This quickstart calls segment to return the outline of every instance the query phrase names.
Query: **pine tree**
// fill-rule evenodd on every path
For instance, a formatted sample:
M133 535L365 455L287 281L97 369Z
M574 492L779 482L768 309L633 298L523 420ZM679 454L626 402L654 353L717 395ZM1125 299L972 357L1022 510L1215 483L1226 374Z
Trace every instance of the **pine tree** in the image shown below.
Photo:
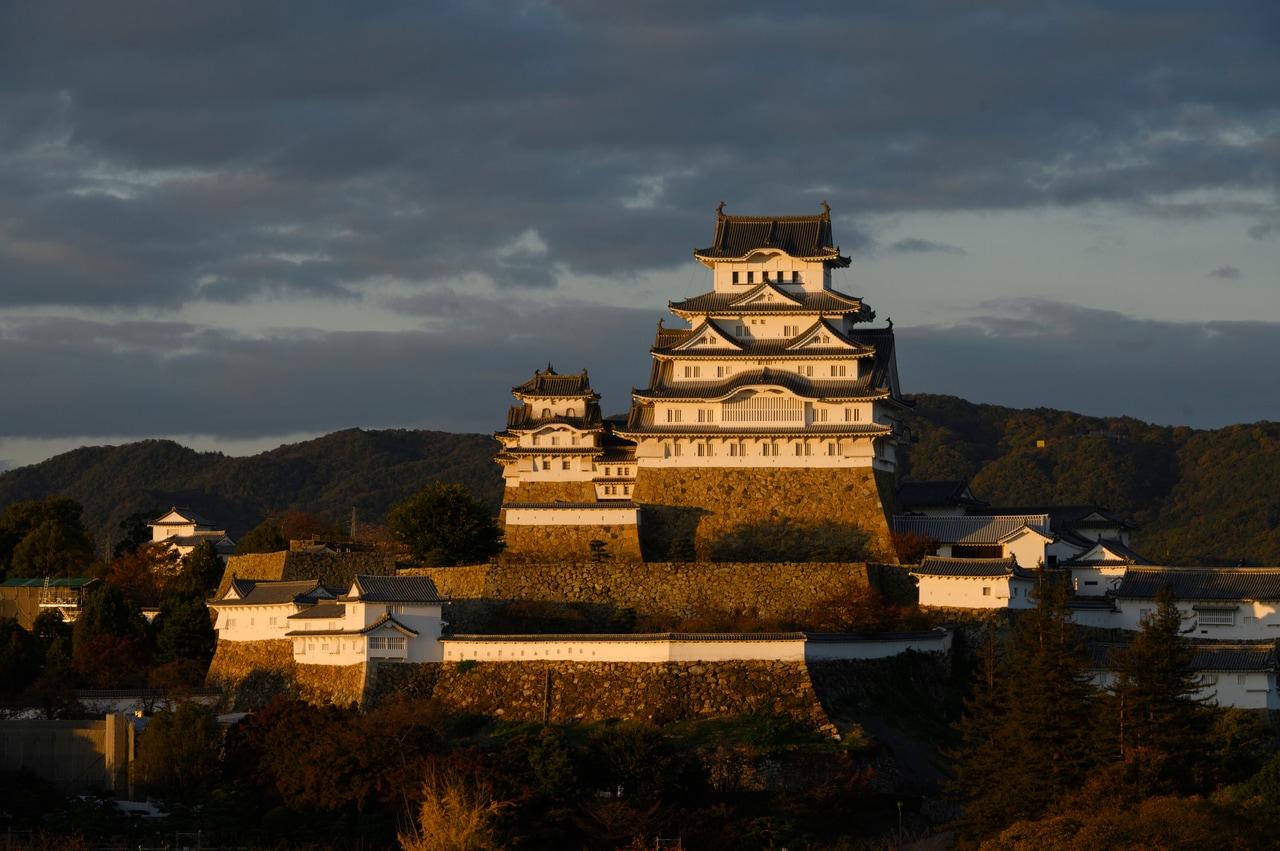
M1003 653L992 644L985 652L973 696L959 725L963 744L951 754L957 778L949 787L950 794L964 804L964 812L954 825L962 841L974 842L992 836L1016 821L1039 819L1084 782L1094 763L1090 740L1094 726L1095 694L1089 675L1089 663L1066 605L1066 591L1060 582L1046 581L1039 586L1037 608L1021 616Z
M1212 719L1207 699L1199 696L1201 685L1191 664L1194 648L1182 633L1182 615L1171 592L1166 588L1157 594L1157 610L1142 620L1142 629L1130 646L1116 660L1116 678L1107 701L1109 722L1106 726L1114 736L1115 752L1130 790L1139 797L1161 794L1189 794L1206 791L1212 769Z

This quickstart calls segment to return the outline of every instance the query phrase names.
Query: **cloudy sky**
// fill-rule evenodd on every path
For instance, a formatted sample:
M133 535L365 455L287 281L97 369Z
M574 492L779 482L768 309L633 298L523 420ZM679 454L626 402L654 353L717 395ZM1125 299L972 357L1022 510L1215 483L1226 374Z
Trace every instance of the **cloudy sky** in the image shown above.
M926 2L695 3L499 2L76 2L11 0L0 8L0 467L31 462L75 446L163 436L237 455L348 427L491 431L503 425L510 388L550 361L560 372L589 368L607 414L627 409L629 388L648 381L648 343L667 302L710 289L709 273L690 256L711 241L716 204L740 215L816 213L829 200L838 243L854 260L836 284L895 321L903 388L1014 406L1045 406L1206 428L1280 417L1280 7L1274 0L1104 3Z

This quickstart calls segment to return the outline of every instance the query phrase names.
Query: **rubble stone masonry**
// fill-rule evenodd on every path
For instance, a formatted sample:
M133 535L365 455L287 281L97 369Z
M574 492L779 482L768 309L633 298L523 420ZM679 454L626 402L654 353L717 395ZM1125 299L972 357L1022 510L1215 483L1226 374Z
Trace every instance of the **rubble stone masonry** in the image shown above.
M736 468L698 467L662 468L641 467L638 471L633 500L643 505L642 524L646 558L663 559L673 539L686 538L694 542L700 559L729 560L803 558L816 548L864 543L867 557L896 564L889 519L896 509L893 475L868 468Z
M818 602L850 582L872 585L894 603L915 602L916 589L906 569L895 565L856 563L777 563L747 562L631 563L607 561L527 564L495 564L455 567L406 569L400 573L431 576L440 592L454 599L445 616L455 633L484 632L487 614L508 601L586 604L607 620L619 608L631 608L640 616L687 618L708 610L752 612L762 617L797 618Z

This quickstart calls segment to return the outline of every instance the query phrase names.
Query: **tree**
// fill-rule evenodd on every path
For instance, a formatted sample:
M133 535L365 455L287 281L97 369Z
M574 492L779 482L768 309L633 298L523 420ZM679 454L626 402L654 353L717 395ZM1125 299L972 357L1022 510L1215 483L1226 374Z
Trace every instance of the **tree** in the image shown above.
M1094 693L1087 659L1066 605L1066 589L1060 581L1042 581L1036 591L1037 607L1019 617L1006 652L984 662L983 677L959 726L963 744L952 754L958 779L949 786L950 793L965 804L965 812L956 825L961 839L972 841L988 837L1017 821L1039 819L1086 779L1095 762L1089 739L1094 728Z
M266 521L246 534L237 544L235 550L235 555L278 552L288 550L289 544L281 534L279 527L273 521Z
M76 544L92 555L92 543L84 529L81 517L82 505L67 497L50 497L44 500L11 503L0 518L0 562L9 563L18 544L30 533L48 521L63 529L71 538L78 538Z
M1137 795L1186 794L1205 790L1211 773L1213 717L1206 698L1199 697L1201 686L1197 672L1190 667L1194 649L1182 634L1182 615L1168 587L1157 593L1157 610L1141 620L1141 630L1129 648L1118 656L1115 681L1107 701L1108 717L1104 727L1114 735L1115 749L1129 783Z
M406 851L494 851L508 846L501 840L498 828L498 816L508 804L497 799L492 785L483 774L441 761L428 775L421 788L422 799L415 831L398 836L402 847Z
M192 551L182 558L182 564L177 587L181 593L202 596L210 595L217 588L225 569L225 564L210 541L202 541L194 547Z
M13 549L9 577L79 576L93 560L93 546L84 530L51 519L45 521L25 535Z
M79 615L76 620L72 635L74 649L78 651L81 646L101 635L129 636L146 639L147 626L137 606L129 601L119 589L109 584L88 596Z
M449 566L470 563L482 563L502 551L502 535L495 519L484 504L472 498L468 490L460 484L438 482L427 486L408 502L394 506L388 520L395 539L406 546L413 560L424 566Z
M148 511L134 512L125 519L119 522L118 528L124 537L115 546L111 555L113 560L123 555L136 551L140 546L149 543L153 540L153 534L149 523L160 516L162 512L156 508Z
M17 693L34 681L39 671L43 655L40 643L34 636L21 626L14 617L0 618L0 690Z
M179 560L178 552L165 542L149 542L121 555L113 561L110 572L106 578L106 584L119 589L126 598L143 607L155 607L172 591L177 579Z
M178 705L174 710L163 710L153 715L139 739L136 758L132 766L135 781L147 792L167 801L193 802L202 790L218 773L222 734L213 709L194 703L187 702Z
M180 595L170 598L162 604L154 625L156 640L156 660L163 663L186 659L197 661L207 665L213 656L217 638L208 609L202 597L193 595Z

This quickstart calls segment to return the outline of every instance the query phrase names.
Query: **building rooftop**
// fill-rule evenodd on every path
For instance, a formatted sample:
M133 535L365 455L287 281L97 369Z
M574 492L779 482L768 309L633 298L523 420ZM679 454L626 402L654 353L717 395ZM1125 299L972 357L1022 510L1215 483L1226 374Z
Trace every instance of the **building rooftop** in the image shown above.
M894 515L893 520L893 531L900 534L911 534L934 538L944 544L996 544L1025 527L1044 535L1050 536L1048 515L1041 514L992 517L959 516L955 517L930 517L915 515Z
M597 401L600 396L591 390L586 369L581 374L569 375L559 375L549 363L546 370L535 371L535 376L527 382L512 388L512 393L518 397L571 398L584 397Z
M448 602L448 598L441 596L430 577L422 576L381 576L359 575L354 578L350 591L339 599L348 601L357 600L364 602L401 603L439 603Z
M1015 576L1028 579L1034 578L1034 574L1019 567L1014 557L995 559L963 559L926 556L919 566L911 568L909 572L915 575L946 577L1002 577Z
M1176 599L1185 601L1208 600L1234 601L1241 600L1280 600L1280 568L1198 568L1132 567L1126 570L1119 585L1112 594L1118 598L1154 599L1157 593L1167 586Z
M839 256L838 247L833 244L829 208L824 201L824 213L810 216L730 216L723 213L723 203L717 210L717 219L712 246L694 251L695 257L702 261L744 259L758 249L775 249L795 258L811 260L822 260L834 266L847 267L851 258Z

